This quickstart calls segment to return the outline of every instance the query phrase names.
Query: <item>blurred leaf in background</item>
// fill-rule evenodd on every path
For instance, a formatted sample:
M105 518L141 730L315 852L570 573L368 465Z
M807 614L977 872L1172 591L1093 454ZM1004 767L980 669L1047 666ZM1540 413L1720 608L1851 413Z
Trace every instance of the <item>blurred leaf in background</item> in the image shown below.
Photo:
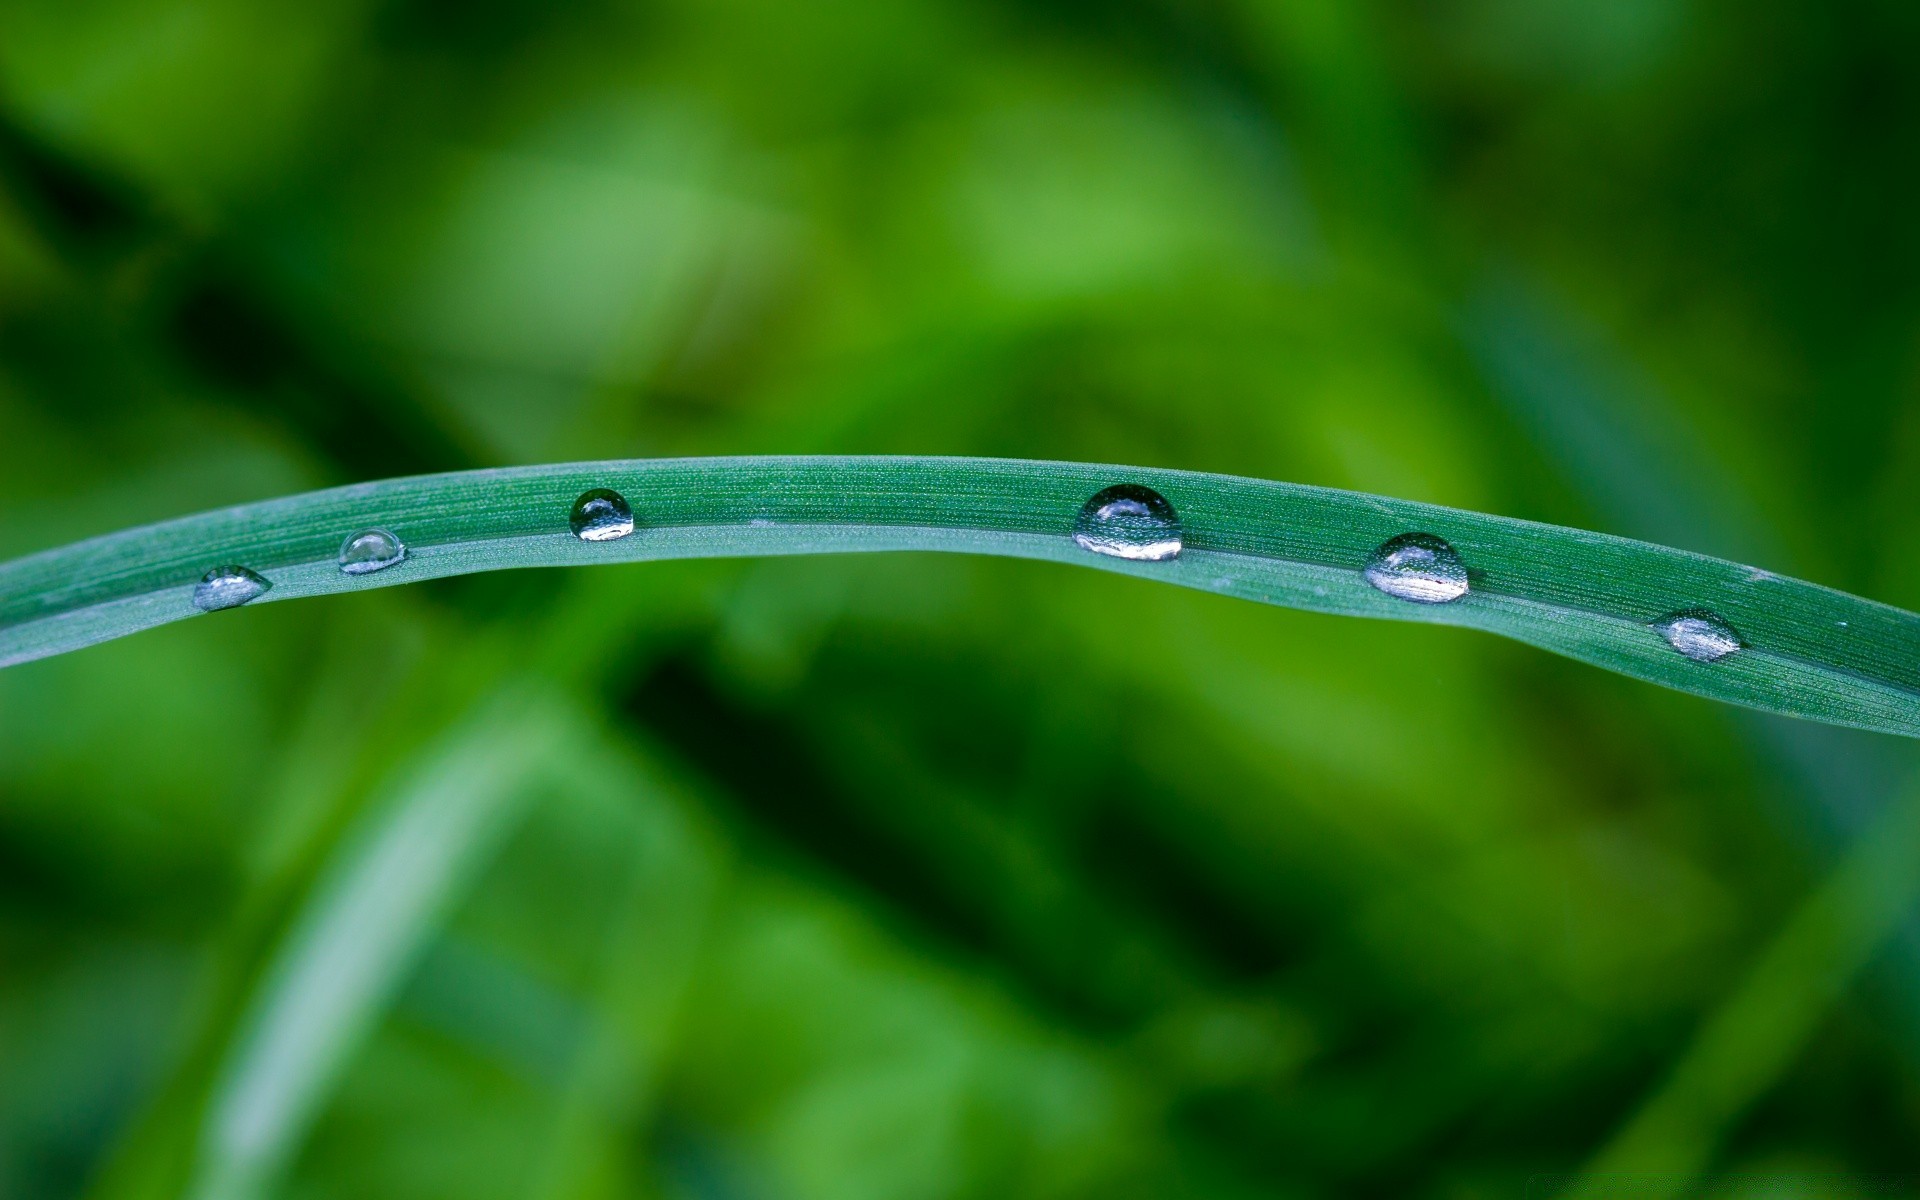
M1738 713L1454 629L1334 620L1027 562L858 556L483 576L222 615L0 673L0 1195L11 1197L965 1197L1602 1195L1623 1177L1647 1194L1808 1195L1909 1171L1920 1126L1920 942L1913 751L1902 743ZM820 3L444 0L0 0L0 556L245 499L400 473L573 458L785 451L995 454L1155 464L1350 487L1653 538L1920 608L1920 74L1920 11L1899 3L1220 0L824 0Z

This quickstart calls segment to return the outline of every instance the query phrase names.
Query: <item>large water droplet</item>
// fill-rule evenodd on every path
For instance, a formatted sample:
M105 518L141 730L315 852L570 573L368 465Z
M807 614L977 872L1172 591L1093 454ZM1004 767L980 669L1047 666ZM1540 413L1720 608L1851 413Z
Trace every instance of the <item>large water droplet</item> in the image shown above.
M1416 532L1396 536L1379 546L1369 558L1363 572L1367 582L1376 589L1398 598L1419 603L1436 604L1454 601L1467 594L1470 588L1468 573L1458 554L1448 542L1434 535Z
M1708 610L1696 609L1673 613L1653 623L1667 642L1676 650L1690 659L1701 662L1712 662L1728 657L1744 648L1745 644L1736 631L1720 616Z
M594 489L583 493L575 502L570 513L570 526L575 536L585 541L595 542L615 540L629 535L634 531L635 523L631 508L625 498L617 492L607 489Z
M1155 490L1138 484L1119 484L1101 490L1086 502L1076 520L1073 539L1083 548L1096 553L1132 560L1157 561L1172 559L1180 553L1183 545L1180 521L1172 505Z
M352 535L342 544L337 560L340 571L349 575L368 574L397 564L406 557L406 548L397 536L385 529L371 528Z
M265 593L272 586L266 579L244 566L228 565L215 568L206 573L194 588L192 599L194 606L204 612L209 612L241 606Z

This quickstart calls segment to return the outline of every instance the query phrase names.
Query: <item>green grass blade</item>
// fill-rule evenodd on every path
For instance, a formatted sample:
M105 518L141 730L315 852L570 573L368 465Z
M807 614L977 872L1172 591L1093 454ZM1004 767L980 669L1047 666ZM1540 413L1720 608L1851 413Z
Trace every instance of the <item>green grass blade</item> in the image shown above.
M203 1200L236 1200L271 1193L274 1179L297 1148L333 1082L369 1031L450 904L466 888L533 795L533 780L560 758L572 723L560 706L530 690L514 687L423 753L350 838L295 918L252 997L212 1089L190 1194Z
M1563 1193L1569 1200L1596 1200L1620 1193L1622 1180L1635 1180L1632 1195L1658 1200L1691 1193L1725 1135L1745 1110L1768 1093L1803 1050L1821 1020L1909 914L1920 895L1920 875L1912 867L1920 857L1920 789L1910 785L1859 836L1845 859L1803 903L1758 957L1748 975L1701 1028L1667 1080L1590 1167L1580 1185Z
M913 550L992 554L1079 564L1292 608L1475 627L1676 689L1773 712L1886 732L1920 736L1920 616L1720 559L1605 535L1357 493L1211 474L1059 462L942 458L769 457L615 461L505 469L387 480L242 506L97 538L0 565L0 666L43 657L193 615L192 586L211 567L244 564L272 583L260 603L488 570L700 557ZM1124 481L1158 489L1181 514L1186 549L1172 561L1136 562L1087 553L1068 536L1081 506L1094 491ZM1413 604L1375 591L1361 573L1368 556L1383 540L1413 530L1443 537L1457 549L1471 573L1472 592L1452 604ZM1714 663L1694 662L1673 650L1651 623L1684 609L1709 609L1730 622L1748 648ZM614 488L631 501L640 529L622 540L592 543L572 537L567 520L575 497L592 488ZM405 562L369 575L342 575L335 558L344 537L373 525L394 531L410 549ZM1442 692L1447 684L1409 663L1407 685Z

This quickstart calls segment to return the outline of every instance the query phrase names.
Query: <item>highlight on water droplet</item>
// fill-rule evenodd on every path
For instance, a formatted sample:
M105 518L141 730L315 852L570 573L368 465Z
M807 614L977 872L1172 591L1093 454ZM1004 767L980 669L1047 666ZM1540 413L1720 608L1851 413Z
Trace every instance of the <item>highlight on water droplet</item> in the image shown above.
M1143 485L1123 483L1100 490L1085 503L1076 520L1072 539L1081 547L1095 553L1137 561L1167 561L1179 555L1183 545L1181 523L1172 505L1156 491Z
M1390 539L1377 548L1369 558L1363 570L1364 579L1374 588L1397 598L1419 603L1437 604L1455 601L1466 595L1470 589L1468 573L1458 554L1446 540L1432 534L1411 532Z
M265 593L272 586L266 579L246 567L237 565L225 565L209 570L195 586L192 596L194 606L205 613L241 606Z
M1717 614L1706 609L1690 609L1672 613L1653 623L1668 643L1687 658L1700 662L1713 662L1727 657L1745 648L1746 644L1732 626Z
M620 493L607 489L593 489L584 493L575 501L570 514L570 527L575 536L584 541L597 542L614 540L630 535L636 527L630 504Z
M384 569L403 561L407 554L406 547L396 535L384 528L370 528L352 535L343 542L337 560L340 572L350 575L361 575Z

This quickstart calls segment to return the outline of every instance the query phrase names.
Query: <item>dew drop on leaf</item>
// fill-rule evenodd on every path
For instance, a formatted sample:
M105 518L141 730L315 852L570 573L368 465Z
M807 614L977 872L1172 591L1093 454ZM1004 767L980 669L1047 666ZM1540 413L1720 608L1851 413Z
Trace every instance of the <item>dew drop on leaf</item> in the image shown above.
M1745 644L1735 630L1721 617L1711 611L1695 609L1673 613L1655 623L1661 634L1672 647L1688 658L1700 662L1713 662L1727 657L1743 649Z
M1458 554L1448 542L1434 535L1415 532L1395 536L1379 546L1368 559L1363 572L1365 580L1376 589L1399 599L1428 604L1446 603L1460 599L1470 590L1468 573Z
M1086 502L1076 519L1073 537L1078 546L1095 553L1131 560L1158 561L1170 560L1180 554L1183 545L1180 521L1172 505L1155 490L1138 484L1118 484L1099 491Z
M192 597L193 605L204 613L241 606L265 593L272 586L266 579L244 566L226 565L209 570L196 585Z
M337 559L340 572L350 575L368 574L397 564L406 557L406 547L396 535L385 529L371 528L352 535L342 545Z
M607 489L593 489L584 493L575 501L570 514L570 527L575 536L584 541L595 542L615 540L629 535L634 531L635 523L630 505L620 493Z

